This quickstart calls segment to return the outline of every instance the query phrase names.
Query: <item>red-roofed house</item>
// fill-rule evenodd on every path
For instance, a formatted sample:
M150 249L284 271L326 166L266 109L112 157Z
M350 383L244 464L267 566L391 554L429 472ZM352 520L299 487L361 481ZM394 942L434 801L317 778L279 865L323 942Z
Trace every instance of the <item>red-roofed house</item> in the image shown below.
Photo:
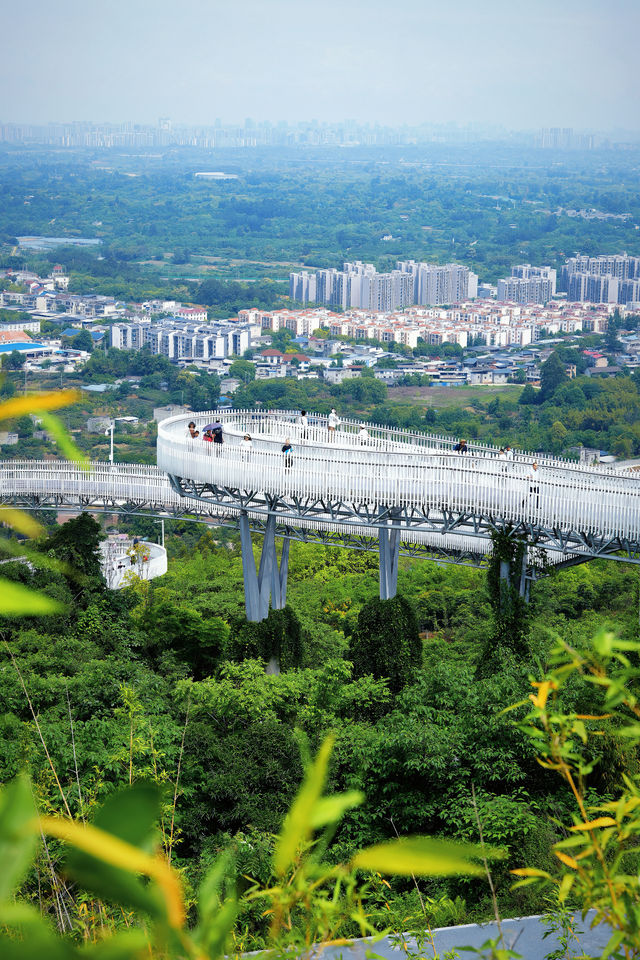
M305 371L309 369L310 362L310 358L303 354L297 353L294 354L289 353L282 355L280 363L291 364L293 360L297 360L300 371Z
M281 363L284 356L281 352L276 349L271 348L265 350L260 353L260 357L267 363L273 365L277 365Z
M7 330L5 331L0 331L0 344L27 343L31 343L32 341L31 337L23 331L13 330Z

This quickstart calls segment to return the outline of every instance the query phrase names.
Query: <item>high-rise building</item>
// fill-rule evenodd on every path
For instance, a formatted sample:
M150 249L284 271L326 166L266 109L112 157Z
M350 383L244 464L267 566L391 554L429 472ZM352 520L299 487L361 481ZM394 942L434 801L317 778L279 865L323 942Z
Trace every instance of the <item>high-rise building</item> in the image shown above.
M552 297L552 283L550 279L541 277L521 278L512 276L498 281L497 301L526 304L531 303L545 304Z
M633 257L622 255L606 255L597 257L579 256L569 258L562 267L560 275L560 288L567 292L569 301L581 301L625 304L635 302L633 281L640 280L640 257Z
M457 264L438 265L411 261L399 261L396 265L398 269L411 275L413 279L414 289L414 303L421 305L444 305L460 302L476 295L478 278L467 267Z
M343 270L320 270L315 273L315 302L345 309L358 308L377 312L398 310L413 304L428 305L443 305L460 302L477 295L477 276L466 267L458 264L449 264L442 266L412 261L398 261L396 269L386 273L378 273L372 264L356 261L343 263ZM290 274L290 296L301 303L314 302L310 294L313 287L309 275L304 272Z
M543 266L537 267L530 264L522 264L511 267L511 276L517 278L528 280L530 279L541 278L550 281L552 286L552 295L556 294L557 271L549 266Z

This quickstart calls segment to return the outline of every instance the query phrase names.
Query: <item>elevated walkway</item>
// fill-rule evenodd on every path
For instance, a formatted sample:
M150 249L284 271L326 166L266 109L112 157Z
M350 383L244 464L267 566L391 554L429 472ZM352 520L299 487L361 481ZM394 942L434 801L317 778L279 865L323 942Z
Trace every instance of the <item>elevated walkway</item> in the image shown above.
M126 514L144 514L239 527L242 545L248 618L261 620L272 606L285 605L289 543L291 539L380 552L380 595L384 598L395 596L399 555L404 554L445 562L485 563L492 549L492 535L497 531L525 545L521 570L502 569L502 574L524 594L544 564L573 564L598 557L640 563L640 477L637 471L584 466L548 456L519 453L514 461L500 460L494 447L470 444L466 456L453 451L453 440L368 425L365 438L358 421L344 421L335 433L328 432L326 419L313 415L303 428L294 412L229 411L170 418L158 426L157 466L92 463L85 468L63 461L9 461L0 464L0 502L30 509L80 510ZM186 425L194 418L200 428L215 420L223 423L223 445L191 439ZM263 534L264 544L258 571L253 562L252 532ZM251 450L241 444L246 432L252 436ZM276 537L284 540L280 558L276 552ZM289 440L293 450L285 456L281 448Z

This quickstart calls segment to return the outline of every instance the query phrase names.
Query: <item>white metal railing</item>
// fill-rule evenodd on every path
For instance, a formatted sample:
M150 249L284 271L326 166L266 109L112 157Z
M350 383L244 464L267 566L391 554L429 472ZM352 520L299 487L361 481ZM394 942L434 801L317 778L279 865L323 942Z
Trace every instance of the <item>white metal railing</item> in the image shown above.
M108 505L139 504L163 515L179 506L188 509L189 499L182 497L173 490L165 473L156 466L91 462L85 470L74 463L66 461L15 461L0 462L0 502L10 502L13 498L46 497L60 497L72 504L76 502L79 509L103 508ZM481 554L490 552L491 544L475 537L422 530L403 530L399 532L404 542L433 545L436 549ZM294 525L299 528L325 531L339 536L356 535L377 537L377 529L371 526L340 523L320 518L296 518ZM222 508L202 501L190 501L203 519L214 521L222 515L238 513L238 509L231 506ZM259 510L249 511L250 516L257 517Z
M187 424L193 419L198 427L217 420L222 423L227 434L237 434L239 430L253 432L265 437L272 437L283 440L287 435L291 440L316 445L323 445L329 443L328 416L312 413L307 414L308 425L304 427L299 423L300 411L283 410L271 411L241 410L223 410L176 417L163 421L164 426L177 420L184 424L184 436L187 437ZM453 452L457 440L446 436L388 427L349 418L344 418L331 442L344 447L361 447L359 432L364 425L369 435L365 445L367 449L383 451L398 449L405 451L413 446L418 450L433 452ZM537 452L518 449L513 456L517 462L561 467L565 466L571 469L591 473L638 476L638 470L622 470L612 465L600 464L595 466L556 456L546 452ZM468 450L472 455L498 459L500 447L482 443L467 439Z
M591 468L546 457L538 459L539 469L533 470L533 455L504 462L487 449L473 450L465 456L432 446L419 435L390 430L362 444L356 434L356 421L330 436L325 421L314 417L306 428L295 422L294 414L257 413L253 411L227 411L163 420L158 429L158 466L171 474L198 482L305 499L344 501L374 507L382 505L486 515L516 524L522 522L545 528L608 537L623 537L640 543L640 479L637 474L613 471L605 467ZM223 445L190 439L186 425L191 418L201 425L216 419L224 424ZM253 448L247 452L240 446L244 432L251 433ZM291 456L284 457L281 447L287 438L294 445Z

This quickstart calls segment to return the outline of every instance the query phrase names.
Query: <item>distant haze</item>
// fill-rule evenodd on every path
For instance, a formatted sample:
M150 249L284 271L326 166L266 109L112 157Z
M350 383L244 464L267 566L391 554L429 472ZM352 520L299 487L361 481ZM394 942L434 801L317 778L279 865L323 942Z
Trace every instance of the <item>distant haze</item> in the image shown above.
M639 0L485 0L339 0L108 0L33 0L5 7L2 20L5 41L0 66L1 99L0 121L41 122L79 120L156 122L159 116L190 124L255 120L338 120L346 117L389 125L450 122L496 124L513 129L568 125L577 129L640 129Z

